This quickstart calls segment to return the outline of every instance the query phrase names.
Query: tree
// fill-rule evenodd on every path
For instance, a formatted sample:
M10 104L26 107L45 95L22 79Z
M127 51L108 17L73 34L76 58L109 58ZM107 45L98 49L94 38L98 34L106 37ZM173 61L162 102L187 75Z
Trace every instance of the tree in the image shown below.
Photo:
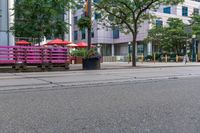
M198 38L200 38L200 15L195 15L195 13L192 17L191 24L192 33L196 35L197 35Z
M185 0L101 0L101 1L95 4L97 11L100 10L103 17L102 17L104 21L109 20L107 21L110 25L111 26L118 26L121 30L122 32L127 33L131 33L133 38L132 39L132 46L133 44L132 51L132 66L136 66L136 58L135 56L136 42L138 31L139 26L146 20L148 20L153 17L152 16L150 12L150 10L152 10L156 9L162 4L177 4L184 1Z
M176 54L181 54L181 50L186 46L187 42L187 41L191 36L190 34L185 31L186 24L184 24L182 20L177 18L169 18L167 22L167 26L163 27L164 26L154 26L149 32L147 39L149 41L151 41L158 44L162 50L168 52L168 53L173 51Z
M66 12L71 8L73 7L75 3L71 0L20 0L16 1L15 6L13 10L15 10L15 21L14 26L10 28L13 30L16 37L26 37L37 38L39 43L41 38L45 36L49 37L54 36L61 36L65 33L68 32L68 27L69 23L65 22L63 17Z
M151 28L148 32L148 34L147 39L146 37L144 41L147 42L145 43L151 42L157 45L161 51L161 46L165 41L164 42L165 32L166 34L165 29L164 27L160 25L161 26L153 26L152 29Z

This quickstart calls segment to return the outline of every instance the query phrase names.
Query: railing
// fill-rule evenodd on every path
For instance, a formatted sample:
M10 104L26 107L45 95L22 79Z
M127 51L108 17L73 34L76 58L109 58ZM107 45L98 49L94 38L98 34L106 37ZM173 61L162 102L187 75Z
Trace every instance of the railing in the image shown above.
M43 47L27 46L0 46L0 65L16 65L23 64L23 66L34 65L40 65L45 64L49 65L56 64L69 64L69 62L68 49L66 48L46 47L48 48Z

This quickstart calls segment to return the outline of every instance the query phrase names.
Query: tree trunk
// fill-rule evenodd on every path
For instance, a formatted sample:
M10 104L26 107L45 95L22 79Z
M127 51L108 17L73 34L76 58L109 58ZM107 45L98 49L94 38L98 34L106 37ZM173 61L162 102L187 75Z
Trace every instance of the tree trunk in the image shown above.
M91 26L89 26L88 29L88 50L90 50L91 46ZM91 14L92 16L91 7L91 0L86 1L88 2L88 16L91 22Z
M133 36L132 45L132 67L136 67L136 49L137 39L136 41L137 37L137 33L136 32Z

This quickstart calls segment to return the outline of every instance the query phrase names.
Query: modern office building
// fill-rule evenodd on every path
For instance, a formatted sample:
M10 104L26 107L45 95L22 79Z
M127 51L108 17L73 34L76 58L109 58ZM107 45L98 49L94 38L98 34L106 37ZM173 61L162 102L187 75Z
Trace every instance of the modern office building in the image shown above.
M100 16L99 15L94 13L93 20L92 45L93 44L97 44L95 45L101 46L101 52L103 56L127 56L128 54L128 45L130 41L131 43L132 37L131 35L126 35L122 33L117 29L108 29L98 24L96 19ZM180 4L175 6L162 6L156 11L151 11L152 14L154 14L160 18L156 20L155 19L155 23L159 25L165 25L167 21L167 19L171 17L178 18L182 19L184 23L189 23L188 21L193 12L199 13L200 7L200 0L185 0L184 4ZM156 46L150 42L146 44L142 41L147 37L148 33L148 30L152 28L152 24L151 24L147 22L143 22L145 23L140 27L139 32L137 39L137 55L142 55L140 54L148 55L152 55L152 51L156 51ZM86 30L84 30L80 31L77 26L77 22L79 18L83 15L83 9L78 9L73 15L73 38L74 42L85 41L87 41L87 37Z
M7 46L14 45L14 37L11 31L10 32L10 28L14 21L14 16L12 14L14 13L13 10L11 10L14 6L14 1L16 0L0 0L0 45Z

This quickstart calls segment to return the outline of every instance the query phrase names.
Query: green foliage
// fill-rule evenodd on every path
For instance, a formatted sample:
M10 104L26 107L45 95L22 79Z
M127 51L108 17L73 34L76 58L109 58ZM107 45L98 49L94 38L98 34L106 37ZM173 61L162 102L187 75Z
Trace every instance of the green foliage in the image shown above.
M84 58L87 58L85 59L90 58L100 58L101 57L95 49L94 48L89 50L88 50Z
M198 39L200 39L200 15L193 15L192 18L191 22L192 32L193 34L197 35Z
M155 26L150 30L147 39L146 37L146 41L150 41L156 44L160 47L161 51L169 53L171 52L175 52L175 54L181 54L181 50L185 48L183 47L186 46L187 42L187 41L191 36L191 34L187 33L186 33L185 29L186 25L180 19L176 18L169 18L167 22L168 26L166 27L159 26Z
M153 60L153 56L152 55L148 55L145 57L145 61L152 61Z
M89 17L83 17L79 19L78 24L77 24L80 30L90 27L91 27L91 21Z
M87 50L85 49L77 49L73 51L72 51L71 55L73 56L80 57L85 57L85 56L87 52Z
M21 1L16 1L14 11L15 9L15 22L13 27L11 27L11 30L14 31L15 36L20 37L25 37L40 38L44 36L61 36L65 33L68 32L68 26L69 24L63 21L63 16L68 10L74 6L74 1L72 0L19 0Z
M100 57L100 56L97 51L93 48L89 50L85 49L78 49L74 50L71 54L73 56L87 58L93 58Z

